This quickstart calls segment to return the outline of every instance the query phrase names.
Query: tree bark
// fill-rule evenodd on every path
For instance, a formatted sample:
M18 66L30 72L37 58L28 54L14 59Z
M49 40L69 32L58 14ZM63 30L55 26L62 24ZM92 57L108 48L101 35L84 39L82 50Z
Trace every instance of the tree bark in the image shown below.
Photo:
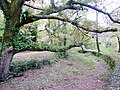
M14 54L14 51L12 46L10 46L10 47L5 49L2 54L2 57L0 65L0 80L4 80L8 77L9 73L10 64Z
M10 66L13 56L15 53L15 46L17 42L17 33L19 32L19 28L17 27L16 26L13 22L15 21L13 19L9 19L5 21L8 23L6 23L3 37L2 50L2 54L0 55L2 55L0 63L0 80L4 80L8 77L9 73L9 70Z
M2 0L0 5L2 10L4 11L4 16L6 21L5 22L5 26L3 38L2 48L1 52L2 50L1 56L2 54L0 64L0 80L5 80L9 74L9 70L10 66L13 56L15 53L15 44L17 40L17 36L16 36L19 31L19 27L16 26L20 23L20 17L22 4L24 3L23 0L11 0L11 4L10 2L8 6L7 0ZM8 7L9 5L9 9ZM7 12L6 10L7 8ZM6 5L3 5L4 4Z
M5 80L9 74L9 69L12 58L14 54L13 45L12 41L13 31L11 29L10 20L7 16L6 18L6 22L5 25L6 23L5 28L3 38L1 54L2 56L1 55L0 69L0 80Z
M118 52L120 52L120 37L117 37L118 41Z
M2 47L2 51L1 49L2 53L1 55L2 55L0 63L0 80L4 80L8 77L9 73L9 70L12 59L15 52L14 49L14 45L13 41L15 40L14 33L16 32L16 28L14 23L13 25L14 20L12 19L8 16L6 17L5 28L3 38Z
M99 56L100 50L99 43L98 34L96 34L96 43L98 54Z

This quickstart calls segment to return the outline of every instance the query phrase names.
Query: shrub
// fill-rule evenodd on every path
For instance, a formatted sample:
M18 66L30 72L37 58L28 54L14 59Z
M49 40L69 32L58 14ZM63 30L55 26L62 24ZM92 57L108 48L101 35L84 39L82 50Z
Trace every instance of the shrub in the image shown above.
M33 69L39 69L45 65L51 65L51 63L49 59L48 58L44 58L40 60L31 59L33 60L20 61L16 62L12 62L10 69L10 73L14 74L15 75L20 74L18 73L22 73L28 70Z

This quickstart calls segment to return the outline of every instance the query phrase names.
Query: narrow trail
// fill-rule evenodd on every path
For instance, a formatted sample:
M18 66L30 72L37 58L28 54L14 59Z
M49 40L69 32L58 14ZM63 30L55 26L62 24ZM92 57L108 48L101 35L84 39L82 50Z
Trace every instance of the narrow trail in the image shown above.
M108 86L108 90L120 90L120 53L114 52L115 53L111 53L110 56L113 57L116 63L115 69L113 71L110 78L110 82Z
M4 83L0 85L0 90L106 90L107 85L108 81L106 73L108 74L109 72L105 65L100 63L98 59L97 60L96 58L91 60L95 65L95 67L90 67L80 62L72 60L65 59L61 59L51 66L45 66L45 67L40 69L30 70L26 72L25 72L24 76L11 79ZM19 55L19 59L23 57L22 56L23 54L24 58L29 56L25 56L28 55L33 56L34 53L26 52L28 53L21 53L17 55L14 58L16 59ZM52 54L48 52L36 52L37 56L39 55L39 57L50 55Z

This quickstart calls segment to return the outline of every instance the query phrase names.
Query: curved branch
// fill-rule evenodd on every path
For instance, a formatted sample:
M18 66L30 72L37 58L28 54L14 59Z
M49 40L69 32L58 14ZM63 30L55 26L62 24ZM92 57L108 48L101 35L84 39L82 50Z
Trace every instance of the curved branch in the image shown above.
M35 15L37 16L33 16L27 17L27 20L25 22L21 23L20 27L21 26L25 24L29 24L27 23L33 22L40 19L54 19L59 20L65 22L67 22L73 25L78 28L80 28L86 31L98 33L109 32L114 32L118 31L117 28L113 29L105 30L101 31L97 30L92 30L88 28L86 28L82 26L81 26L77 23L73 21L68 19L69 18L58 17L60 16L46 15L42 16L44 15Z
M40 15L50 15L51 14L60 12L68 9L73 10L81 10L83 9L79 6L72 6L66 5L64 6L56 7L52 9L53 8L49 8L40 13Z
M114 13L116 10L120 9L120 5L119 7L115 8L110 14Z
M85 4L80 2L72 1L70 5L68 4L64 5L66 6L61 6L47 12L41 12L45 15L49 15L53 13L57 13L64 10L68 9L75 10L83 10L81 6L87 7L97 11L101 13L103 13L103 14L108 16L112 22L120 24L120 22L116 20L114 20L110 14L110 13L104 11L93 6ZM79 6L73 6L75 5L81 5Z
M43 8L43 11L36 15L32 15L34 16L38 16L39 14L39 16L42 15L40 16L49 15L55 13L57 13L67 9L76 10L81 10L81 7L79 6L70 6L67 5L58 7L51 9L53 8L46 9L44 10ZM21 21L21 23L17 26L19 27L24 26L22 25L27 24L38 20L41 18L34 18L34 21L33 18L32 19L31 15L27 15L26 19ZM31 6L30 7L38 9L38 8ZM42 10L41 8L40 10ZM31 14L31 13L30 12L30 14ZM44 18L44 17L43 16L43 18Z
M24 4L24 5L34 9L40 10L44 10L46 9L39 8L28 4Z
M40 13L36 15L31 15L27 16L25 20L24 20L18 25L19 27L24 25L25 24L26 24L36 21L40 19L53 19L60 20L61 21L70 23L78 28L80 28L87 31L91 32L100 33L104 32L108 32L112 31L113 32L118 30L116 28L114 29L105 30L101 31L96 30L92 30L79 25L77 25L79 24L71 20L64 18L56 16L50 16L50 14L57 13L64 10L68 9L75 10L80 10L83 8L81 6L84 6L92 9L104 14L108 16L111 20L112 21L115 23L116 23L120 24L120 22L113 19L111 15L108 13L104 11L102 11L102 10L97 8L93 6L78 2L72 1L70 5L66 4L65 6L62 6L47 10L47 9ZM75 6L76 4L77 6ZM78 6L79 4L80 6Z
M110 19L112 21L115 23L116 23L120 24L120 22L116 20L113 19L111 15L107 12L103 11L102 10L90 5L89 5L82 3L73 1L72 0L71 5L65 4L67 5L53 8L46 9L45 10L43 9L39 9L42 10L43 10L40 14L39 12L39 15L50 15L51 14L60 12L67 9L74 10L82 10L82 7L81 6L87 7L97 11L104 14L105 15L107 15ZM29 17L30 20L27 19L20 23L22 24L20 26L24 25L24 23L27 24L28 23L32 23L29 21L33 21L31 22L39 20L37 19L39 18L34 18L34 20L31 20ZM38 9L38 8L31 6L30 7ZM79 6L74 6L76 5L81 5ZM39 19L41 19L40 17Z
M73 1L72 4L83 6L90 8L104 14L105 15L107 15L110 19L112 21L115 23L116 23L120 24L120 22L116 20L113 19L111 15L107 12L103 11L102 10L97 8L93 6L82 3Z
M29 47L23 48L16 52L17 53L23 51L29 51L27 50L32 51L46 51L59 52L63 52L68 50L74 47L80 47L84 44L82 43L74 45L72 45L66 46L68 47L60 46L54 46L50 45L44 46L38 45L30 46L30 49Z

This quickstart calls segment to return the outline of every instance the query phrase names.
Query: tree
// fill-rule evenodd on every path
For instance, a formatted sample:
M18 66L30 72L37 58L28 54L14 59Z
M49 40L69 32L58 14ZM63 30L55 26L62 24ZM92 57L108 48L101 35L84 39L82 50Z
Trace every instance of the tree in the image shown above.
M117 31L117 29L112 29L100 31L96 30L92 30L79 25L79 23L78 23L73 20L71 20L68 18L63 17L51 14L56 13L66 10L84 10L83 6L84 7L85 7L93 9L108 16L114 23L119 23L120 25L120 22L113 19L109 13L102 11L102 10L90 5L84 3L78 2L71 0L67 1L64 5L62 5L59 3L57 3L53 4L54 2L54 0L51 1L53 1L52 4L55 6L53 7L49 6L40 8L34 6L26 2L29 1L35 4L35 1L33 0L0 0L0 6L2 11L3 11L5 22L5 26L3 38L2 47L1 57L2 57L0 65L0 80L4 80L9 74L9 70L10 64L14 54L16 53L16 48L14 48L18 45L16 41L17 41L19 32L20 31L20 27L25 25L26 24L31 23L38 20L43 19L54 19L69 23L80 29L80 28L87 31L92 32L100 33L105 32L113 31ZM31 8L35 10L40 10L40 12L38 13L33 13L27 10L23 11L23 6L26 6ZM42 3L40 4L44 4L46 3L42 0Z
M118 52L120 52L120 37L117 37L118 41L118 47L119 45Z
M96 44L98 53L98 57L100 52L99 39L98 34L96 32ZM98 12L96 10L96 29L98 29ZM99 0L98 2L95 0L94 1L94 2L96 6L97 8L98 6L98 4Z

